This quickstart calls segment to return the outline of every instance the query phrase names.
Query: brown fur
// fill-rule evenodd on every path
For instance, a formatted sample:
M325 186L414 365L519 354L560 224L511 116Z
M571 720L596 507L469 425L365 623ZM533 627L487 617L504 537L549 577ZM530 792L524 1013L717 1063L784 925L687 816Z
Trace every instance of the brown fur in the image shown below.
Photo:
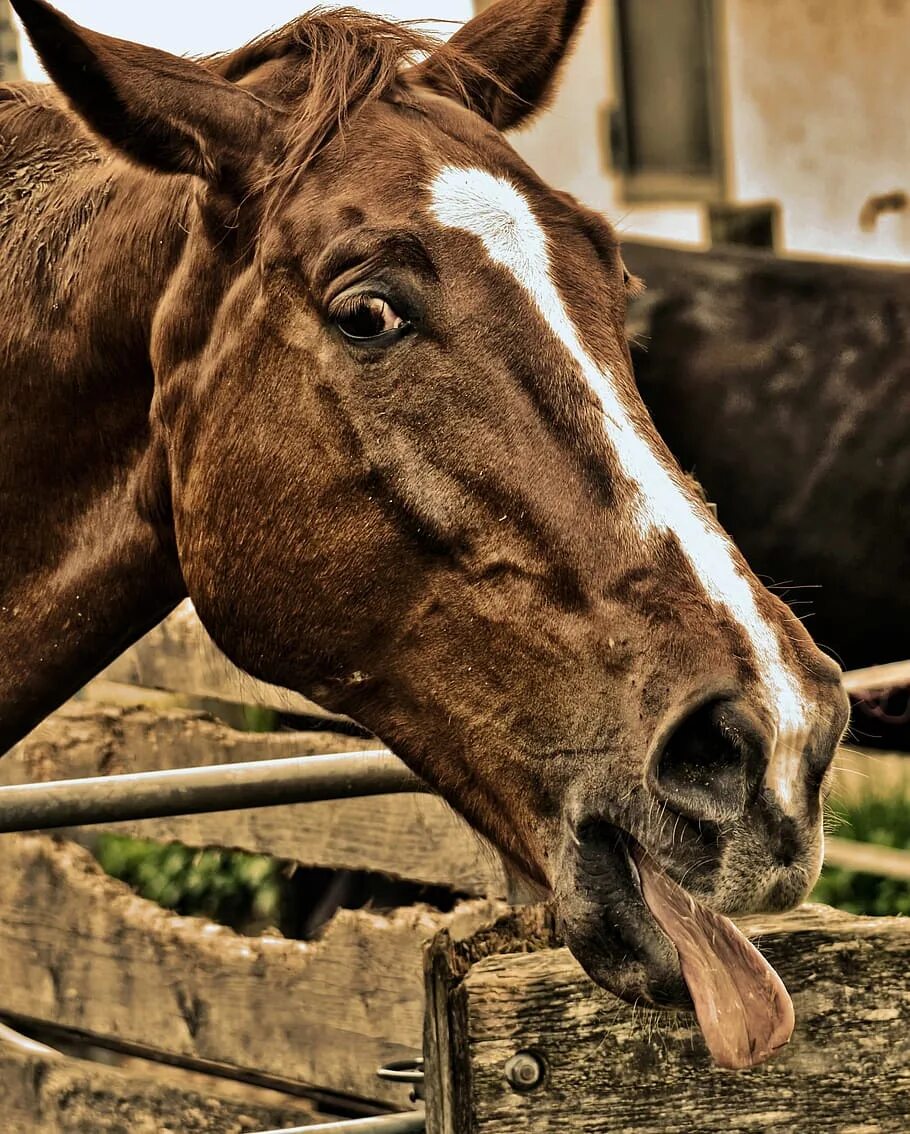
M469 236L440 227L426 209L426 188L441 165L478 165L522 188L558 249L554 278L593 355L612 371L629 414L660 460L674 468L636 393L623 331L628 278L611 228L536 178L499 134L545 101L585 5L502 0L417 67L407 61L429 46L412 32L347 12L309 16L229 57L201 65L80 29L40 0L13 0L74 114L52 92L22 87L0 101L0 310L0 394L12 411L0 418L0 748L7 746L188 592L215 641L249 673L306 693L370 726L531 878L556 892L573 948L596 977L627 996L679 997L676 954L644 910L626 854L633 837L704 898L731 910L798 899L817 869L819 785L845 718L837 672L783 607L740 567L781 638L789 667L813 704L795 821L761 785L774 712L740 627L713 605L673 536L636 537L631 486L605 439L595 395L560 355L528 300ZM387 299L412 329L390 348L348 342L339 330L339 302L353 291ZM689 724L716 762L700 795L660 771L665 744Z

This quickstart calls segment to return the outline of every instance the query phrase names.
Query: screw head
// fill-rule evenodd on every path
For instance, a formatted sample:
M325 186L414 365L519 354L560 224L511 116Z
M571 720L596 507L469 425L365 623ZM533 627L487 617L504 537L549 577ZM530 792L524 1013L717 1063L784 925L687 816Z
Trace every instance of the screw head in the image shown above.
M505 1075L511 1087L518 1092L529 1092L540 1086L544 1079L545 1073L545 1067L541 1059L532 1052L520 1051L509 1059L505 1067Z

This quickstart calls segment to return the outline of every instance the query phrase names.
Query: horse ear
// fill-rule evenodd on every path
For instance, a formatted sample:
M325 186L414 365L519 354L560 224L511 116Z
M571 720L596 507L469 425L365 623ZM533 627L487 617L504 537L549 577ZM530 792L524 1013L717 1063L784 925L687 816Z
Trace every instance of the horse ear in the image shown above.
M462 27L450 41L413 70L413 78L465 104L501 130L514 128L545 107L553 92L557 73L588 5L586 0L499 0Z
M195 174L211 182L221 182L226 174L244 169L270 122L273 112L253 95L196 64L163 51L96 33L81 27L43 0L11 0L46 70L90 129L136 162L162 172Z

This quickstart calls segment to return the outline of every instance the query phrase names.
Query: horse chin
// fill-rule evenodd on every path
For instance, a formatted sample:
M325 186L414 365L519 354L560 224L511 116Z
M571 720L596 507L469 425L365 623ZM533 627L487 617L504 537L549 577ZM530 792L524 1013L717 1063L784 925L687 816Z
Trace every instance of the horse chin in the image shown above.
M643 895L639 873L632 855L634 845L630 837L607 823L598 823L581 837L567 841L560 881L555 888L556 907L566 945L594 982L626 1001L655 1007L692 1011L693 1003L681 972L678 951L651 914Z

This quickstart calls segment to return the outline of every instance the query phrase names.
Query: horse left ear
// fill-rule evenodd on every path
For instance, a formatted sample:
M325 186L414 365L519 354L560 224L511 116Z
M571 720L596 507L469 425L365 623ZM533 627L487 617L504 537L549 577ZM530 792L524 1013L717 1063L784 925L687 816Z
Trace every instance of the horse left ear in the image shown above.
M165 173L190 173L221 186L227 174L246 170L275 113L253 95L192 61L152 48L96 33L80 26L43 0L11 0L46 70L90 129L136 162Z
M437 91L465 104L502 131L517 127L546 106L553 92L558 71L588 5L587 0L499 0L469 22L431 56L412 70L412 77Z

